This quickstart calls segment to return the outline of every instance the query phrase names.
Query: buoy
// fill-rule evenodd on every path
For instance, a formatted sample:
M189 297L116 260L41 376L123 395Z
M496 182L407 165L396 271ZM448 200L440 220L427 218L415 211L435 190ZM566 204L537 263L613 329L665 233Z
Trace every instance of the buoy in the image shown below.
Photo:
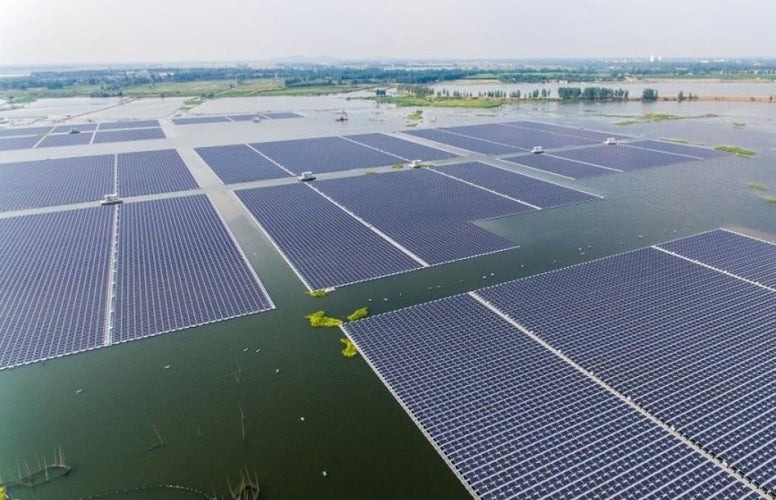
M300 417L300 421L303 422L305 421L305 417Z
M322 472L322 476L325 477L329 476L328 475L328 474L326 470L323 470Z
M368 298L369 303L370 302L374 300L372 298Z
M277 367L275 371L276 375L278 373L280 373L280 369L278 368Z
M387 301L388 301L388 298L386 297L382 300Z

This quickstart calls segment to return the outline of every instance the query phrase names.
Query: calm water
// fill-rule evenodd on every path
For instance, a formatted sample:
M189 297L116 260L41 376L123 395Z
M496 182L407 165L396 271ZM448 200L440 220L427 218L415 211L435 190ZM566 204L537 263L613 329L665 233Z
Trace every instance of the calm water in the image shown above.
M438 125L527 118L561 122L651 137L678 137L707 144L732 143L752 147L760 153L754 159L723 158L568 183L605 196L606 200L484 222L480 225L521 244L520 249L343 288L320 300L305 296L303 287L276 252L239 213L226 213L277 306L275 311L188 330L0 373L0 476L14 477L18 460L34 465L60 444L73 470L69 477L32 490L15 489L13 496L24 499L75 498L157 484L181 484L211 493L224 494L228 476L234 484L242 467L259 474L263 498L384 499L407 498L468 498L464 489L361 358L349 360L340 356L340 331L309 328L302 316L319 308L340 316L366 304L374 314L723 226L776 239L776 205L764 202L746 183L757 182L776 188L774 128L767 105L727 105L725 110L693 103L691 114L718 113L720 117L617 128L609 114L641 114L642 105L510 107L496 112L432 110ZM348 131L399 129L408 110L377 109L367 102L361 109L364 122L352 119ZM328 112L311 110L309 119L281 127L302 127L302 135L333 133ZM177 139L184 145L206 130L248 135L235 125L232 130L187 127ZM114 498L197 498L185 492L149 491ZM659 103L653 109L677 113L677 103ZM156 442L153 425L161 432L165 446L149 450ZM246 440L241 439L240 406L245 413ZM742 118L748 124L741 130L730 125Z

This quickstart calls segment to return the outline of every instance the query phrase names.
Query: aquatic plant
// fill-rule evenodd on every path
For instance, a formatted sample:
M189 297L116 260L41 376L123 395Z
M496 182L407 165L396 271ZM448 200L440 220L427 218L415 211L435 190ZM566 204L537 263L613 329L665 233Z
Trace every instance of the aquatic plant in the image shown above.
M314 297L322 297L326 296L330 293L330 289L316 289L318 290L314 290L306 292L309 296Z
M344 349L341 352L344 357L349 358L356 356L358 352L355 346L351 340L347 338L340 338L340 342L345 345Z
M343 322L341 319L329 317L326 316L324 310L319 310L304 317L309 320L311 326L318 328L320 327L324 328L328 328L340 326Z
M368 307L362 307L362 308L355 310L355 311L346 317L350 321L356 321L363 318L367 317L369 314Z
M742 148L737 146L727 145L719 145L714 148L715 150L725 152L732 153L742 157L750 157L755 156L756 152Z
M761 183L749 183L748 186L750 188L759 191L767 191L768 187L765 185Z

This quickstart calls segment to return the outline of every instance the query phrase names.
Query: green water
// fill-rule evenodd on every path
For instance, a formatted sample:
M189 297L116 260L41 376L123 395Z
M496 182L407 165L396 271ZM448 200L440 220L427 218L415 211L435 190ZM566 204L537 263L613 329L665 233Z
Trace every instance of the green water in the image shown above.
M232 225L277 306L276 310L20 368L0 372L0 476L14 477L20 460L32 467L60 445L74 471L67 477L31 490L15 489L12 496L23 499L77 498L157 484L179 484L221 495L225 493L227 477L235 484L243 467L259 475L263 498L381 499L412 498L469 498L465 489L362 360L341 357L340 331L309 328L302 316L319 309L341 317L364 305L378 313L723 226L776 240L776 205L764 202L747 184L754 181L776 189L776 172L770 124L764 120L759 129L750 127L745 140L761 154L751 160L728 157L569 183L605 196L606 200L489 221L479 224L522 245L518 249L343 288L324 298L307 298L298 279L248 220L234 220ZM675 131L676 124L649 124L633 130L652 137L683 134L687 139L715 141L729 132L722 119L712 122L695 122ZM192 494L168 489L107 498L197 498ZM164 439L164 446L151 449L157 441L154 425ZM242 439L240 406L245 414L246 440Z

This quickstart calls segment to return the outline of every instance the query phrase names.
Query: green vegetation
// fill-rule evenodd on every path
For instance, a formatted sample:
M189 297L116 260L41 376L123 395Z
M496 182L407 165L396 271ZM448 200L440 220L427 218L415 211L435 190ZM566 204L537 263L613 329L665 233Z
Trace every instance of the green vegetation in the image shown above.
M304 317L309 320L311 326L318 328L328 328L340 326L343 322L341 319L329 317L326 316L324 311L320 310L322 311L317 311Z
M392 165L393 170L394 169L403 169L404 167L405 166L401 163L396 163Z
M560 100L565 101L575 101L579 100L590 101L614 101L612 100L627 101L629 98L629 91L621 88L616 89L601 87L586 87L582 89L578 87L559 87L557 92Z
M776 204L776 197L763 197L764 200L769 203Z
M639 123L639 121L634 119L630 119L626 120L623 120L616 123L616 125L622 126L626 126L635 124Z
M347 316L348 321L356 321L360 319L362 319L368 316L369 314L368 307L363 307L354 311L354 312Z
M330 292L330 290L326 289L316 289L318 290L314 290L306 292L309 296L314 297L322 297L327 296Z
M347 338L339 338L340 341L345 347L341 352L344 357L349 358L356 356L358 352L355 346L351 340Z
M761 183L749 183L748 186L750 188L759 191L768 191L768 187L765 185Z
M742 148L737 146L727 145L719 145L714 148L715 150L735 154L739 156L748 158L754 156L756 152Z
M647 113L642 116L643 120L647 121L656 122L660 121L677 120L682 119L683 117L676 115L665 113Z
M738 129L743 128L746 126L746 123L740 122L733 122L733 127Z
M422 120L423 116L423 111L421 110L417 110L407 115L406 119L415 121Z
M654 89L650 88L645 88L642 92L642 101L647 102L653 102L657 100L658 98L658 91Z
M665 137L660 139L662 139L662 140L676 143L683 144L690 144L690 142L686 140L677 138L671 138Z

